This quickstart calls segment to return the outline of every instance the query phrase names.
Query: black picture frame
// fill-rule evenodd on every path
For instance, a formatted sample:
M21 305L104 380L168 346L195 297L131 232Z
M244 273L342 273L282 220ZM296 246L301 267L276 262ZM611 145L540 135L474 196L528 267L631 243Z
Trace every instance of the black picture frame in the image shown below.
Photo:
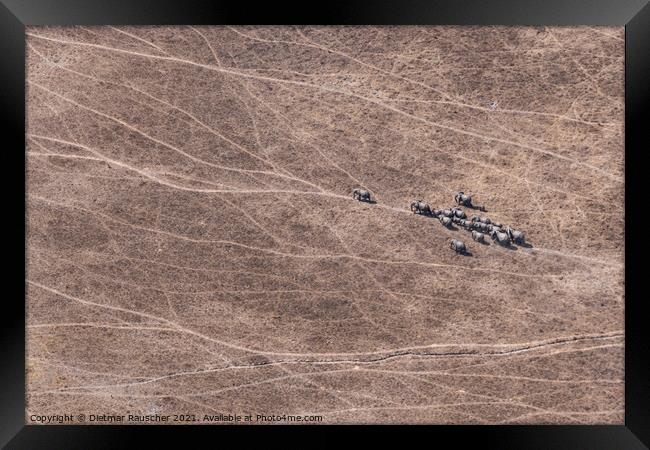
M645 197L643 151L650 148L648 140L648 108L650 97L650 6L647 0L528 0L453 0L437 1L415 0L363 0L294 3L268 2L255 4L245 1L157 0L0 0L0 113L5 130L3 150L5 185L5 242L14 240L14 235L25 237L25 196L18 193L17 184L25 181L25 25L61 25L250 24L355 24L544 25L608 25L625 26L625 148L626 218L630 218L640 195ZM421 426L408 428L409 437L425 439L429 443L452 439L456 447L470 443L496 449L643 449L650 444L650 377L648 344L650 338L642 301L647 298L642 288L643 274L641 220L626 220L625 239L625 424L618 426ZM25 425L25 247L17 245L17 258L6 258L5 285L16 289L6 290L0 313L0 444L13 449L88 449L121 448L149 443L155 437L186 443L193 439L219 436L215 444L223 444L226 435L241 444L252 437L251 428L242 426L197 427L141 426L49 426ZM333 427L256 427L272 437L316 432L327 439ZM380 439L397 427L371 427L372 439Z

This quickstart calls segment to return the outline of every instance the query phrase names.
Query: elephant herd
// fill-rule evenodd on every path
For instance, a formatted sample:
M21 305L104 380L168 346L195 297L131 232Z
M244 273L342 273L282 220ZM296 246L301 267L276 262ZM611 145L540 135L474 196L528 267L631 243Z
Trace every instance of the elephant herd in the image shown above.
M421 200L412 201L410 208L413 213L437 218L444 227L451 229L454 224L470 232L473 240L484 244L488 235L494 242L507 247L514 243L520 245L526 244L524 233L480 215L475 215L468 217L466 213L460 206L485 211L485 206L473 205L471 196L461 191L454 195L455 207L444 209L432 209L429 204ZM363 189L354 189L352 194L354 199L366 202L372 202L370 192ZM467 246L460 240L451 239L450 247L458 253L467 254Z

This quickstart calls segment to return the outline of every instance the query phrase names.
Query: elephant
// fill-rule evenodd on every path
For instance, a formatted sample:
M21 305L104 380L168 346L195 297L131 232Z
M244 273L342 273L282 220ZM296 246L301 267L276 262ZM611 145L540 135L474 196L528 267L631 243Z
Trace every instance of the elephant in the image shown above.
M473 222L473 229L484 233L490 231L488 225L484 223L480 222Z
M500 225L492 224L490 225L488 225L488 229L490 232L494 231L503 232L503 231Z
M467 218L467 217L466 213L462 210L458 208L454 208L450 211L452 211L454 215L458 218L463 219Z
M428 215L431 215L431 210L430 206L426 203L420 200L415 200L417 201L412 202L410 206L413 213Z
M508 227L507 229L506 227L506 232L511 241L517 244L523 244L525 241L525 237L523 232Z
M472 239L475 241L480 242L484 242L484 237L486 236L482 233L476 231L472 231Z
M456 239L452 239L450 243L450 247L455 251L458 253L465 253L467 252L467 248L465 244L463 242Z
M457 205L462 205L467 207L471 207L472 205L472 200L470 195L463 193L465 192L459 191L461 192L456 193L454 197L454 199Z
M371 196L369 191L363 189L357 188L352 191L352 194L353 198L360 201L369 202L371 201Z
M501 245L504 246L508 246L510 242L510 239L507 233L500 232L496 231L491 231L490 235L493 241L495 241Z

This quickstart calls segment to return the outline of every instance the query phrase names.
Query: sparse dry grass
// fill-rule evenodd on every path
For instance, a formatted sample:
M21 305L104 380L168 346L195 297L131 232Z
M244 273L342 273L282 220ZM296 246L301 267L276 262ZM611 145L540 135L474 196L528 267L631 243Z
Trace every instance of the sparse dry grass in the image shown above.
M29 27L27 31L28 359L28 413L46 414L68 409L88 413L322 414L326 423L623 423L623 228L623 28L430 27ZM465 230L445 230L436 220L411 214L408 203L419 196L435 207L448 207L456 190L471 192L490 217L524 231L533 247L508 249L473 242ZM353 201L350 192L357 185L371 189L377 205ZM453 236L467 243L472 256L455 255L448 245Z

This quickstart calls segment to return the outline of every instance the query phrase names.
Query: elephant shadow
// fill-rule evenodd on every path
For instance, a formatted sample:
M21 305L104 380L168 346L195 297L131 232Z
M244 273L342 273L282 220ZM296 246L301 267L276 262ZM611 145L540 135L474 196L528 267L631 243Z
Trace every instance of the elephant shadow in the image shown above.
M493 239L492 244L508 250L515 251L518 249L516 246L509 242L507 243L500 243Z

